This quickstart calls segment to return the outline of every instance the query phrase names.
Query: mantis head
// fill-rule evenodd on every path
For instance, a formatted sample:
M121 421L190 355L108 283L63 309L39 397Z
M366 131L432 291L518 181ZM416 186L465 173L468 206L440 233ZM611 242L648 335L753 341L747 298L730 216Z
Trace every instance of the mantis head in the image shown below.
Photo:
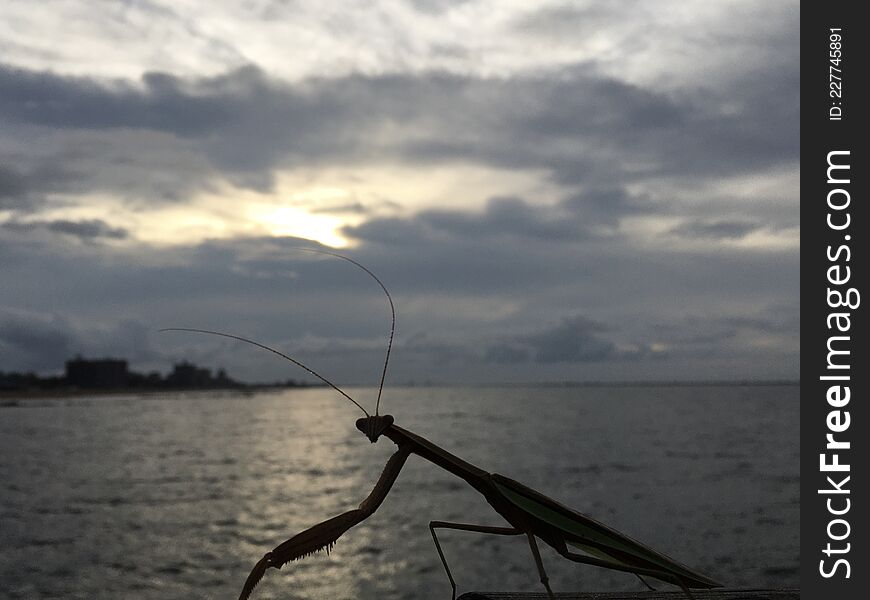
M356 426L361 432L365 434L372 443L376 442L381 434L393 424L394 418L390 415L382 415L380 416L372 416L361 418L356 421Z

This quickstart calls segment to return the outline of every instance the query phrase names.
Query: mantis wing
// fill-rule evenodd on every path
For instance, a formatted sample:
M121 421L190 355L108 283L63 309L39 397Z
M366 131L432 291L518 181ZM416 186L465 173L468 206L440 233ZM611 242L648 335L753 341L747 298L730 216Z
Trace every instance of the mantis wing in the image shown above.
M621 533L583 514L573 510L516 481L497 474L491 474L492 481L504 498L519 509L558 530L563 536L565 542L596 558L603 560L623 569L632 567L658 571L675 578L688 587L699 588L721 587L719 583L699 573Z

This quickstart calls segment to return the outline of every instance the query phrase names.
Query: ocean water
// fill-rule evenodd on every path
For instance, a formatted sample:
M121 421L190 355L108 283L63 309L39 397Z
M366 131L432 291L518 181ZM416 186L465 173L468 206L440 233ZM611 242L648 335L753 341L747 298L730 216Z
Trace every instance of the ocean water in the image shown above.
M236 598L252 565L279 542L325 519L356 507L368 494L395 446L384 438L373 446L353 425L360 412L336 394L320 388L243 394L226 392L21 400L0 410L0 597L33 599ZM799 386L690 387L459 388L391 388L385 392L383 407L404 427L483 468L512 477L661 551L730 586L798 587L799 557ZM461 480L412 455L382 507L373 516L344 535L330 554L321 553L266 573L253 598L450 598L450 588L426 526L431 519L503 526L483 498ZM445 530L439 536L461 593L473 590L540 590L537 572L524 539ZM540 548L554 591L634 590L643 587L633 575L568 562L544 545ZM367 401L372 389L349 390Z

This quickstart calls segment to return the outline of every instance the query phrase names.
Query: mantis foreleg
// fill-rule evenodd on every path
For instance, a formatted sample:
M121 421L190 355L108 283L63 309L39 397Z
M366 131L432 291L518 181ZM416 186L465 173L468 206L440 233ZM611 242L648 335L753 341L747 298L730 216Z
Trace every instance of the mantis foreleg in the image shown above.
M452 593L451 600L455 600L456 594L456 585L441 547L435 531L436 528L441 528L509 536L523 534L521 530L510 527L499 527L445 522L439 521L430 521L429 526L438 553L446 572L452 588Z
M267 569L271 567L279 569L287 562L299 559L324 549L328 551L336 541L344 532L372 515L381 504L391 488L410 453L408 446L400 446L387 462L382 473L368 497L354 510L349 511L318 524L292 537L269 552L254 566L243 587L239 600L246 600L262 577Z

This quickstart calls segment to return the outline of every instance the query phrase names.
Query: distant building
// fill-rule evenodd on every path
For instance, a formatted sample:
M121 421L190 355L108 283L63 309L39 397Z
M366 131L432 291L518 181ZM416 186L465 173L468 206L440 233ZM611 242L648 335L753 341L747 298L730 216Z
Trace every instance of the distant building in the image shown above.
M174 365L173 370L166 378L166 383L173 387L191 388L200 387L212 387L215 383L210 370L206 368L201 368L186 361Z
M126 360L114 359L88 360L78 357L65 363L65 379L67 384L84 389L104 388L123 388L128 386L129 380L128 364Z
M236 381L230 377L224 368L218 368L215 372L186 361L174 364L172 371L164 378L159 371L144 373L129 370L127 360L109 358L96 360L90 360L77 356L65 362L65 374L61 376L41 376L35 373L0 372L0 395L12 393L51 389L67 391L86 390L102 390L114 393L122 390L211 389L243 389L251 387L276 387L285 386L294 387L302 385L290 380L285 383L262 384L250 385Z

